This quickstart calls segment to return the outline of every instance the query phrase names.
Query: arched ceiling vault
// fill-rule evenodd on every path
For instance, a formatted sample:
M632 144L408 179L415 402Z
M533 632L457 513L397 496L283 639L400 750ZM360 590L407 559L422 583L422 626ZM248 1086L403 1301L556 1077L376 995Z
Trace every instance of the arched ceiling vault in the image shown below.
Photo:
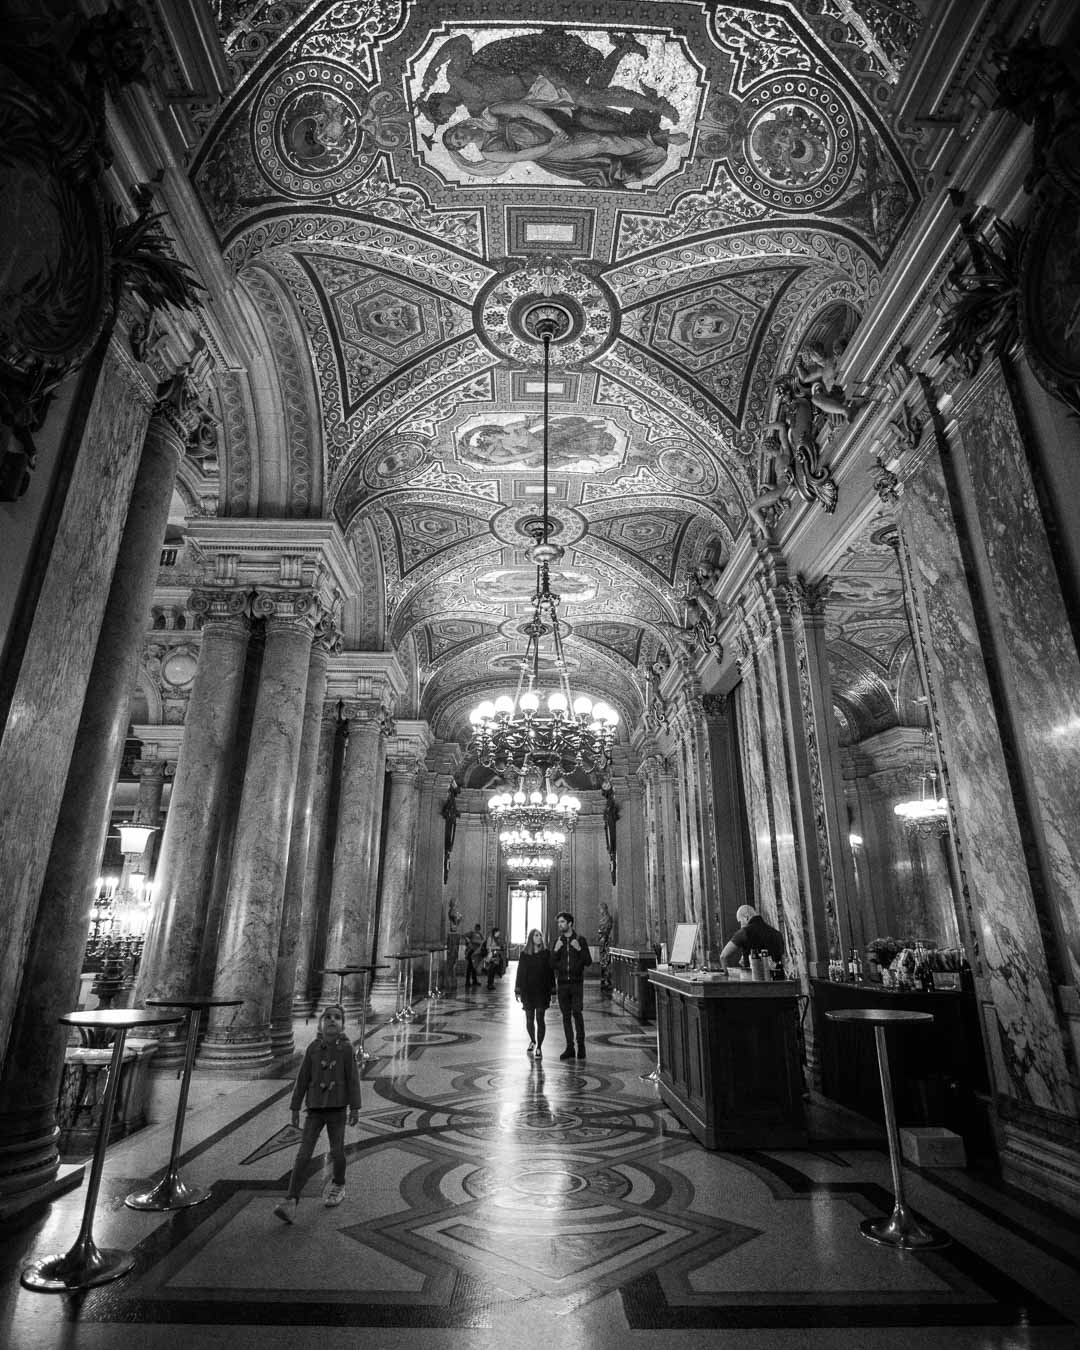
M758 486L758 438L773 412L773 385L810 331L850 330L873 302L884 266L920 202L912 148L894 128L889 101L919 30L915 3L829 5L756 0L741 4L603 2L581 12L556 0L522 6L467 0L335 4L252 4L226 41L237 87L207 127L191 171L229 263L258 314L270 348L274 417L235 414L225 433L230 511L336 517L352 544L366 594L346 599L350 643L392 645L411 661L417 708L443 738L466 739L468 706L497 680L514 687L536 575L525 554L541 502L542 352L522 322L531 305L553 302L567 317L568 333L552 350L550 405L551 514L564 555L553 578L567 627L567 657L578 682L634 717L642 706L639 673L681 618L680 597L696 564L724 565Z

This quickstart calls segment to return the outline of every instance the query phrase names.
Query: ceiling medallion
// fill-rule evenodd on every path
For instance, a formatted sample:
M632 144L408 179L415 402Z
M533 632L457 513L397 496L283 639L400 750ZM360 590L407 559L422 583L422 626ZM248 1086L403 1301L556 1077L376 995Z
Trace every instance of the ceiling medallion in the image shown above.
M551 357L561 367L578 365L599 355L610 343L616 332L615 301L605 284L588 274L586 269L565 259L544 258L494 279L481 297L479 330L484 341L496 354L519 364L536 365L542 358L541 328L549 331Z
M855 130L851 110L833 88L817 80L784 75L771 77L749 92L745 100L746 130L743 141L743 154L731 162L735 179L749 194L775 208L791 210L816 210L834 200L845 188L856 165Z

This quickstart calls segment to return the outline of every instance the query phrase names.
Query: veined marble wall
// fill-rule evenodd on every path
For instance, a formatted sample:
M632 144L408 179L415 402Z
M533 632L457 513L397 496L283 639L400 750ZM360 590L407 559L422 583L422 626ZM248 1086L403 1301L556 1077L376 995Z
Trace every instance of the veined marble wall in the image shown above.
M1027 772L1057 931L1050 941L1057 946L1065 983L1080 984L1080 841L1075 806L1080 797L1080 663L1054 567L1011 396L997 364L961 413L960 430L998 616L1002 646L1008 650L1011 713Z
M997 1087L1022 1103L1072 1114L1073 1103L1050 979L1046 968L1039 919L1034 902L986 662L996 658L984 649L940 458L933 451L908 483L900 504L899 523L909 557L935 719L949 769L948 789L955 815L960 855L978 926L980 967L992 997L993 1021L987 1036Z

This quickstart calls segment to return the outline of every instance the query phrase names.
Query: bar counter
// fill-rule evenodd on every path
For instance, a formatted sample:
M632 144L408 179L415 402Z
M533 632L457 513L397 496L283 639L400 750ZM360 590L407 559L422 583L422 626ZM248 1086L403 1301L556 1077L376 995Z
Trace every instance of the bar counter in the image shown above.
M656 998L661 1096L670 1109L707 1149L785 1148L806 1146L807 1136L798 1032L800 985L795 981L750 982L697 972L682 974L660 967L647 973Z

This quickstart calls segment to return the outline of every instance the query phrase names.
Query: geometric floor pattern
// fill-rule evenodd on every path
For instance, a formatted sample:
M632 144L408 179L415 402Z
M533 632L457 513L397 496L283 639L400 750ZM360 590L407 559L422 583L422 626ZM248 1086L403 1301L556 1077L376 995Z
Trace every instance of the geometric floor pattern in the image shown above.
M1074 1350L1080 1343L1080 1225L1011 1190L958 1169L905 1171L910 1206L953 1239L944 1251L900 1255L864 1241L858 1222L891 1209L888 1160L881 1142L840 1113L817 1109L809 1148L716 1153L703 1149L664 1106L646 1074L655 1064L655 1035L592 993L587 1002L588 1060L560 1063L561 1033L553 1030L540 1063L526 1056L523 1020L505 979L493 992L420 1004L414 1022L392 1025L379 1012L370 1020L360 1128L348 1132L347 1200L331 1211L320 1201L329 1160L316 1155L294 1227L284 1226L270 1214L288 1175L298 1136L288 1122L288 1078L241 1081L198 1075L193 1083L180 1170L186 1181L213 1186L210 1201L170 1215L130 1211L122 1200L167 1157L172 1106L163 1081L154 1126L110 1148L95 1224L98 1245L128 1247L137 1257L132 1274L74 1299L20 1289L18 1271L33 1255L67 1248L79 1227L82 1191L56 1202L41 1223L4 1240L0 1344L18 1350L202 1347L350 1346L591 1347L715 1346L721 1331L739 1348L887 1347ZM297 1024L297 1046L312 1038L315 1024Z

